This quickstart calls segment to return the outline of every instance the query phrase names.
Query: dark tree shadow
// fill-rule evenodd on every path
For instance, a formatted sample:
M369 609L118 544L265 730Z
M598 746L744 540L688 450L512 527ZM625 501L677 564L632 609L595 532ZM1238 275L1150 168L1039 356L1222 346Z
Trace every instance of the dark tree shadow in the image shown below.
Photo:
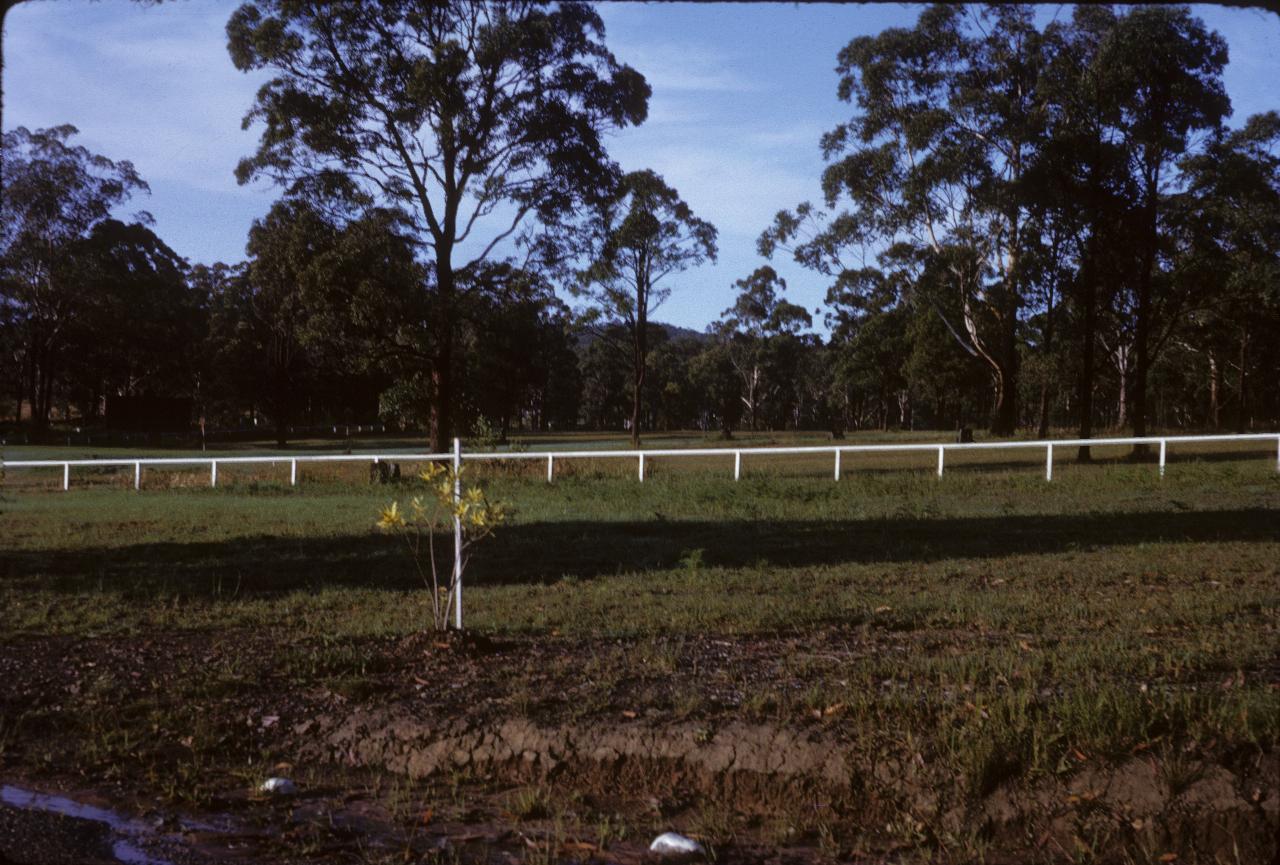
M1153 543L1280 542L1280 512L1257 508L1199 512L1138 512L1080 515L796 521L578 521L534 523L505 527L479 550L469 565L468 578L473 584L518 584L551 581L567 576L587 579L624 572L677 566L696 549L704 566L749 566L761 563L777 566L920 562L960 558L998 559L1018 554L1051 553ZM391 537L371 533L327 538L251 537L218 542L146 543L69 551L0 551L0 580L72 593L101 590L146 597L156 594L249 595L332 587L360 587L414 591L422 586L404 551Z

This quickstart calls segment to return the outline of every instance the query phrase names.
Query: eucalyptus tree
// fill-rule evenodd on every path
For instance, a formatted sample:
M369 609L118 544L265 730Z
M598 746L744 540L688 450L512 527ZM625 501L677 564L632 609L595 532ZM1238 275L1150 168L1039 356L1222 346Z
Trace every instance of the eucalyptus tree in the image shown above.
M839 54L839 97L855 106L855 114L821 139L828 165L822 177L824 195L829 215L808 204L780 213L760 241L763 254L789 249L801 263L833 277L858 265L849 257L860 250L863 267L868 251L907 247L918 270L932 269L946 278L929 280L931 292L907 279L902 284L914 301L930 304L965 351L982 359L989 371L994 393L992 431L1008 435L1017 424L1018 324L1026 293L1024 260L1030 239L1023 185L1043 133L1045 110L1037 85L1044 65L1044 45L1028 6L996 6L977 11L938 4L923 11L914 28L890 28L877 35L855 38ZM945 312L957 307L958 319Z
M1132 223L1136 242L1134 271L1118 298L1132 322L1133 379L1130 416L1135 437L1146 435L1148 380L1152 363L1187 307L1189 299L1161 269L1162 241L1167 229L1168 189L1177 178L1177 162L1187 153L1195 134L1213 132L1232 111L1221 77L1228 58L1226 41L1183 7L1142 6L1128 11L1106 34L1097 53L1098 74L1103 77L1103 107L1125 152L1136 196L1132 204Z
M723 312L716 329L724 343L731 362L741 382L740 393L749 428L755 429L759 426L762 403L769 395L778 396L790 386L788 373L797 371L783 368L785 361L793 360L796 353L783 344L795 339L802 330L812 326L812 318L806 309L785 299L786 283L771 266L763 265L745 278L733 283L738 292L733 306Z
M831 333L830 347L833 378L846 403L856 402L861 408L871 403L881 429L888 429L894 415L906 426L909 422L910 395L906 373L909 348L907 339L910 310L909 304L898 301L902 290L895 285L895 278L873 268L844 271L828 291L826 323ZM868 412L862 409L854 419L855 426L860 426Z
M477 283L463 312L468 326L463 339L467 357L464 371L472 397L467 409L497 428L498 441L505 443L513 424L522 428L526 417L535 428L544 428L548 422L576 422L578 381L577 360L570 341L569 323L572 317L567 305L556 296L550 282L539 274L504 262L480 269L473 277Z
M626 349L629 335L625 325L616 322L591 329L579 346L579 365L582 377L581 388L581 416L587 427L598 430L619 430L623 428L632 408L631 389L634 385L630 354Z
M733 431L740 421L743 410L740 379L727 346L722 341L715 341L706 345L690 362L689 378L698 395L705 418L716 420L722 439L729 440L733 439Z
M1107 66L1100 60L1102 48L1118 19L1111 6L1077 5L1070 21L1051 23L1045 30L1048 60L1040 82L1048 107L1048 131L1032 172L1036 179L1028 186L1034 208L1066 244L1058 249L1075 272L1063 287L1066 301L1065 319L1070 325L1076 365L1075 405L1080 439L1092 437L1104 308L1109 308L1131 270L1132 230L1128 211L1137 194L1123 142L1115 133ZM1090 448L1082 445L1077 454L1081 460L1090 460Z
M1200 297L1190 315L1183 343L1207 359L1210 421L1217 428L1225 398L1227 368L1235 366L1234 398L1237 431L1243 431L1248 419L1248 386L1250 370L1259 369L1261 386L1276 385L1275 368L1257 367L1256 357L1263 353L1280 323L1280 113L1272 111L1252 116L1237 131L1220 131L1203 149L1184 158L1179 167L1187 186L1169 202L1174 261L1171 278L1185 286L1194 286Z
M321 4L292 0L248 0L233 13L227 25L229 55L240 70L268 69L276 75L259 90L244 125L263 125L259 149L236 168L241 183L262 175L298 194L371 200L409 212L432 273L421 289L432 294L433 340L429 380L432 445L439 450L452 435L454 353L460 327L456 298L467 271L490 258L537 220L553 221L610 186L617 173L605 150L604 135L610 130L644 121L650 89L641 74L617 61L605 46L602 20L588 5L521 0L488 3L483 0L338 0Z
M335 220L316 210L313 215L332 223L323 229L332 239L317 250L306 266L300 286L306 313L299 336L309 356L321 362L328 374L351 377L377 389L384 415L407 426L424 427L430 422L428 381L432 362L432 292L422 290L431 284L431 272L418 259L416 238L411 217L398 209L375 207Z
M203 341L207 314L206 299L188 283L189 264L147 226L108 219L97 224L75 252L79 310L67 333L67 358L62 372L67 396L87 420L98 420L101 401L117 396L186 397L194 393L200 368L195 347Z
M700 336L670 333L659 329L654 335L661 334L648 353L644 406L647 428L666 431L694 428L700 421L699 403L700 391L691 378L691 363L700 352L704 341Z
M340 243L342 228L304 198L279 200L263 219L255 221L250 230L246 251L249 255L246 284L249 289L248 299L251 315L248 322L254 328L267 401L274 425L278 445L284 446L288 427L306 381L317 373L316 353L309 350L307 333L315 330L310 320L314 309L305 292L319 261L331 254Z
M619 331L626 333L632 368L631 440L634 447L639 447L648 350L650 315L668 299L672 290L668 278L717 257L717 231L712 224L696 216L673 188L651 169L626 174L610 195L601 201L579 222L569 252L583 262L570 289L588 304L587 321L605 338Z
M79 131L72 125L30 131L22 126L3 134L4 195L0 196L0 306L15 354L18 403L29 402L33 422L38 426L48 425L56 386L69 363L68 336L76 321L85 315L89 296L88 273L79 260L94 229L111 218L112 211L137 193L150 191L129 161L114 161L69 142ZM133 218L137 223L151 223L150 215L140 210Z

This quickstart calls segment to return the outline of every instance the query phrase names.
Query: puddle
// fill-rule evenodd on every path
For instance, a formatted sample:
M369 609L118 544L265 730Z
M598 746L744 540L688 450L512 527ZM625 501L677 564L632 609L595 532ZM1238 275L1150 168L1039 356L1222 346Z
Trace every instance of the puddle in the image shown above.
M17 809L41 811L103 824L109 828L114 837L111 842L111 852L117 861L131 865L173 865L169 861L151 856L142 849L137 842L139 836L150 833L148 827L135 820L129 820L110 810L82 803L65 797L39 793L4 784L0 789L0 802Z

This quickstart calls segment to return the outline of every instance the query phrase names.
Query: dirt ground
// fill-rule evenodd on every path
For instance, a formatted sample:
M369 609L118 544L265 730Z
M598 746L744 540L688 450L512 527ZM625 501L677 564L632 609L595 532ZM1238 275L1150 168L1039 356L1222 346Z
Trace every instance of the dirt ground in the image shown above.
M1273 862L1280 819L1280 767L1275 750L1180 745L1180 751L1139 748L1119 759L1076 752L1060 773L986 777L979 788L921 748L889 750L840 704L743 714L744 689L807 693L851 655L910 652L919 635L831 630L807 636L684 639L655 667L621 662L633 652L653 652L652 644L554 637L442 639L429 634L367 642L359 677L316 676L312 688L287 687L280 666L301 662L261 631L157 634L144 637L46 638L10 642L0 656L3 715L9 722L0 774L8 783L110 805L146 827L134 840L159 862L645 861L648 840L671 828L704 840L710 859L735 862L1128 861L1145 850L1150 861ZM110 862L112 836L96 823L0 808L0 862ZM273 798L255 791L267 773L297 779L299 795ZM827 663L795 668L786 662L800 648Z

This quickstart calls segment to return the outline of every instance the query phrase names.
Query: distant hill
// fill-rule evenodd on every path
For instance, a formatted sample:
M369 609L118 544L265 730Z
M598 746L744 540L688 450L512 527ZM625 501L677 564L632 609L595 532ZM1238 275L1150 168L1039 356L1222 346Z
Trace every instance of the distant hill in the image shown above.
M684 339L703 344L711 340L711 335L689 328L661 322L651 321L649 325L649 338L651 342L658 342L664 339L671 341ZM589 331L583 330L578 333L576 343L577 348L582 349L589 345L596 339L596 335Z
M667 338L671 340L682 339L690 339L697 342L702 343L708 342L712 337L705 332L671 324L658 322L654 322L650 325L656 329L660 329L666 333Z

